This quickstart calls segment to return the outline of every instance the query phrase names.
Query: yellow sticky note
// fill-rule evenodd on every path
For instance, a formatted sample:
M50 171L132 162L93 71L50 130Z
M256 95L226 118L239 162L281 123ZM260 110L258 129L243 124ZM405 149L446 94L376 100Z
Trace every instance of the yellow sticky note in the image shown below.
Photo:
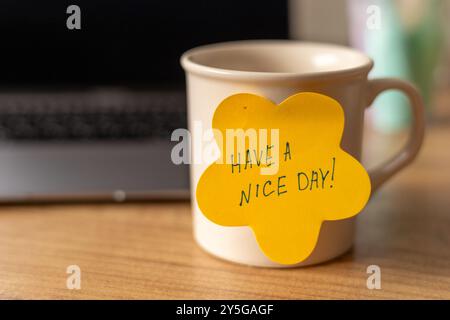
M344 113L340 104L328 96L309 92L294 94L278 105L263 97L245 93L233 95L222 101L215 112L212 123L215 139L221 152L220 159L208 167L198 182L196 196L200 210L210 221L223 226L250 226L263 253L271 260L286 265L299 263L307 258L315 248L323 221L345 219L356 215L363 209L369 199L371 186L368 174L362 165L340 147L344 124ZM240 147L238 133L243 134ZM257 146L251 141L256 138Z

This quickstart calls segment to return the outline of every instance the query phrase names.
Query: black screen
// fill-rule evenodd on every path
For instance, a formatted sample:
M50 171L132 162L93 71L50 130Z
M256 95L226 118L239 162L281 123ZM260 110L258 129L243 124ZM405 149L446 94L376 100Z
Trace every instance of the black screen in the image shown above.
M0 86L59 85L75 85L79 86L100 85L183 85L183 72L179 64L179 57L186 50L198 45L229 40L287 38L287 6L285 1L271 1L251 0L239 1L221 0L134 0L80 1L2 0L0 6ZM81 30L68 30L66 26L67 7L73 3L81 8Z

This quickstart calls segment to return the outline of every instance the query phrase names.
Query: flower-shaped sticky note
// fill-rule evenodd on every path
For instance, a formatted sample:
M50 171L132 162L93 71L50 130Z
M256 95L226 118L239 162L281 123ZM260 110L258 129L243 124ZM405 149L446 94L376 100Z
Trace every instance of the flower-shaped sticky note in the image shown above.
M222 153L219 161L211 164L201 176L197 186L196 195L199 208L210 221L223 226L249 226L253 231L260 248L268 258L281 264L296 264L306 259L314 249L319 236L322 222L326 220L337 220L349 218L359 213L368 201L370 194L370 179L364 167L354 158L340 147L344 124L344 113L340 103L325 95L307 92L293 95L278 105L263 97L245 93L233 95L222 101L215 111L212 123L215 139ZM245 133L243 147L238 145L237 132ZM256 147L251 142L252 137L259 139ZM268 137L264 141L262 133Z

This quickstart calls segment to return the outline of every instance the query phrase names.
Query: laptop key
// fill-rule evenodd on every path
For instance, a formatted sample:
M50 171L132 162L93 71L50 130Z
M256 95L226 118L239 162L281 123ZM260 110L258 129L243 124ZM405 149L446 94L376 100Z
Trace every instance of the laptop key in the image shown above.
M134 104L130 102L109 107L86 103L80 108L63 106L58 108L57 101L52 101L51 106L47 108L40 103L39 108L33 108L32 100L28 106L22 102L15 108L6 108L0 104L0 140L21 141L39 141L56 140L60 141L95 140L125 140L148 139L169 139L172 131L178 128L186 128L186 113L183 99L178 99L178 106L174 106L175 96L170 99L153 99ZM171 105L165 105L166 101L171 101Z

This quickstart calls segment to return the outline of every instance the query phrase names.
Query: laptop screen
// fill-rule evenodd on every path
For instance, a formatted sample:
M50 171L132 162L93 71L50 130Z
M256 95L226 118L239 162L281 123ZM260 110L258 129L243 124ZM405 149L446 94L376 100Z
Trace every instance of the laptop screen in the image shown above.
M240 1L194 0L190 1L150 0L96 0L76 1L46 0L42 1L30 0L2 0L0 15L0 87L53 86L106 86L110 85L183 86L183 72L179 64L179 57L186 50L199 45L230 40L287 38L287 1L270 1L252 0ZM73 3L81 8L81 30L69 30L66 26L66 20L71 15L66 13L67 7Z

